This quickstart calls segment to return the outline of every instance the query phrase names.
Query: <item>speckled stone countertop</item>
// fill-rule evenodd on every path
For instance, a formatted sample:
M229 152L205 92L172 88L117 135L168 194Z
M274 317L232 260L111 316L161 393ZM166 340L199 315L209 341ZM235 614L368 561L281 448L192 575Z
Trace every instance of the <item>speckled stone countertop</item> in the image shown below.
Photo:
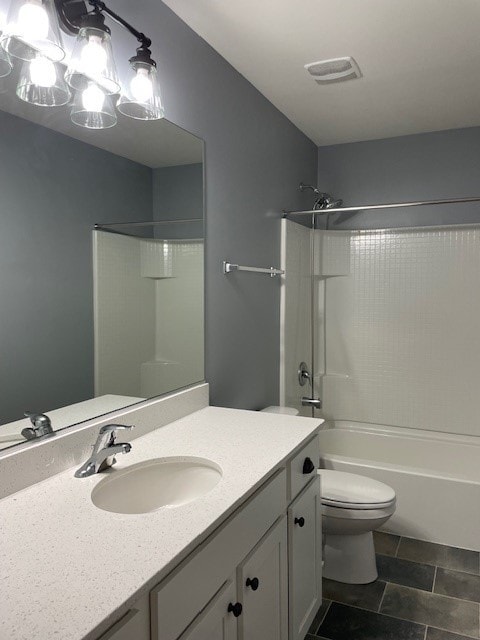
M262 482L311 436L316 432L322 420L209 407L167 425L134 441L131 453L119 457L115 470L152 458L168 456L196 456L208 458L220 465L224 474L218 485L206 495L187 505L140 515L123 515L100 510L91 503L91 491L102 479L102 473L82 480L73 477L73 468L0 500L0 640L89 640L97 638L129 609L132 604L156 584L260 486Z

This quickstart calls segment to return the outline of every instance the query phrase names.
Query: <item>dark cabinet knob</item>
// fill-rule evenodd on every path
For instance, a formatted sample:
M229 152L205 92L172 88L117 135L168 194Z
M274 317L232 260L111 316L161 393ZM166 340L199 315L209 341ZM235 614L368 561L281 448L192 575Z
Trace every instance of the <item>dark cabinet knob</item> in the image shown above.
M246 586L251 588L254 592L255 591L258 589L259 585L259 579L256 577L255 577L251 579L249 578L247 578L246 582Z
M306 457L303 466L303 474L308 474L312 473L315 469L315 465L309 457Z
M294 524L298 524L298 526L302 528L305 524L305 520L304 517L294 518Z
M233 613L234 617L238 617L241 615L243 608L241 603L238 602L234 604L233 603L229 603L227 611L230 613Z

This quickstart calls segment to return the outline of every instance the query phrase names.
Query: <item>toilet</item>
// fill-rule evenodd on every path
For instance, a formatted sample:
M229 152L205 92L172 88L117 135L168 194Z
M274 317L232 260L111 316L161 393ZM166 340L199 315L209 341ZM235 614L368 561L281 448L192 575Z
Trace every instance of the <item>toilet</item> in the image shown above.
M323 576L339 582L354 584L365 584L375 581L378 576L373 538L373 531L383 525L395 513L396 503L395 491L386 484L361 475L326 469L318 469L321 481L322 529L324 534L323 557L324 561ZM299 411L291 407L271 406L261 410L270 413L299 415Z
M394 490L386 484L364 476L328 469L318 469L321 481L322 528L324 535L324 563L323 576L343 583L364 584L372 582L378 577L373 539L373 531L383 525L395 513L396 499Z

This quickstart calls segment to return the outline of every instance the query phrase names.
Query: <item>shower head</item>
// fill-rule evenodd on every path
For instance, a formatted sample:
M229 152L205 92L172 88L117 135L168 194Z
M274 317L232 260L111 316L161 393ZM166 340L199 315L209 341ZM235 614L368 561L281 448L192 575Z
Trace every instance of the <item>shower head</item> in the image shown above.
M328 201L323 208L328 209L339 208L343 205L343 200L341 199L333 199L330 195Z
M300 183L299 187L299 191L312 190L315 195L318 196L313 206L313 210L321 210L328 209L337 208L341 207L343 203L343 199L336 199L331 195L325 192L322 192L317 188L311 185L305 185L304 183Z
M313 205L313 209L318 210L326 210L335 208L339 207L343 204L343 200L339 199L334 199L330 194L326 193L319 193L319 196Z

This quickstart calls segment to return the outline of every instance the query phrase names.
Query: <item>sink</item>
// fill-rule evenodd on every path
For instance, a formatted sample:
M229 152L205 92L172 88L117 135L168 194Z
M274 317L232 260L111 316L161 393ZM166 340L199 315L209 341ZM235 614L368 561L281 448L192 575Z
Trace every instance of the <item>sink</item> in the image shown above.
M107 477L92 490L91 499L95 506L106 511L125 514L137 514L153 512L161 508L172 508L187 504L205 495L217 485L222 476L221 468L215 463L207 459L194 457L167 457L152 459L133 465L121 470L112 469Z

